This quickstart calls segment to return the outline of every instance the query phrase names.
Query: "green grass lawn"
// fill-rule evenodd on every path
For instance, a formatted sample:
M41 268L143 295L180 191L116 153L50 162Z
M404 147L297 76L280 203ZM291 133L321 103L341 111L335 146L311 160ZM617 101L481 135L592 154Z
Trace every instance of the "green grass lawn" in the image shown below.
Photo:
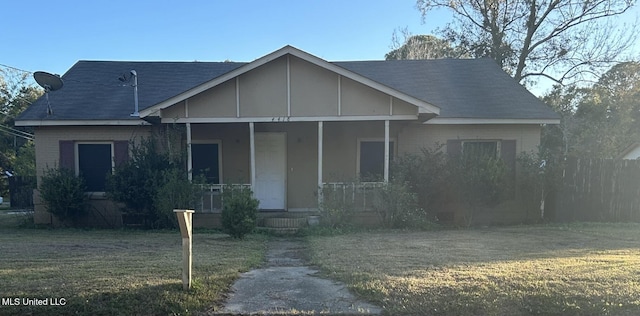
M327 276L344 281L357 294L383 307L386 314L444 315L640 315L640 224L573 224L566 225L532 226L422 232L388 231L355 233L333 236L312 236L308 238L311 259Z
M68 229L12 229L0 227L0 298L34 298L60 301L64 298L65 306L14 306L0 305L0 315L181 315L196 314L220 306L229 287L240 273L258 265L263 261L266 237L259 235L248 236L245 240L234 240L225 235L212 232L195 232L193 239L193 288L189 291L183 291L181 280L182 258L181 237L179 231L80 230Z

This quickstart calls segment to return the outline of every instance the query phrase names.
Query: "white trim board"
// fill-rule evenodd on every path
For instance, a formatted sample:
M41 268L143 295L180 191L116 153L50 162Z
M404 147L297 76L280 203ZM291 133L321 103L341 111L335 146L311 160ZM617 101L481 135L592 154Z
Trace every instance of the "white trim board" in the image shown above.
M422 123L425 124L460 124L466 124L470 125L475 124L560 124L560 119L503 119L481 118L445 118L437 117Z
M282 122L294 122L343 121L383 121L388 120L392 121L396 120L413 121L418 120L418 117L414 115L396 115L392 116L384 115L379 116L339 116L305 117L243 117L239 118L233 117L192 118L164 118L160 121L163 123L235 123L258 122L271 122L275 123Z
M145 121L141 120L26 120L22 121L16 121L15 124L17 126L150 126L151 124Z

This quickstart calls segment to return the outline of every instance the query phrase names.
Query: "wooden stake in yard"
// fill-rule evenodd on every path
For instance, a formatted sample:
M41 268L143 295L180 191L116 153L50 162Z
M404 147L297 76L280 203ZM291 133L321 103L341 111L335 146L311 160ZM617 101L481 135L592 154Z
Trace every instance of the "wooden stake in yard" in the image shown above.
M195 212L192 210L174 210L177 216L180 228L182 238L183 256L183 269L182 273L183 289L185 290L189 290L191 286L192 264L192 214Z

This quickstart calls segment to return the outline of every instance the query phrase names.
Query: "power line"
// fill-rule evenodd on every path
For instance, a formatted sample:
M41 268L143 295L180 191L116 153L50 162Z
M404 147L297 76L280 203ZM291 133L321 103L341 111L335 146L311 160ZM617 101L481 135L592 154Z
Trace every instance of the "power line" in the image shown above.
M0 124L0 132L4 132L10 134L10 135L19 137L24 138L29 140L33 140L34 135L33 134L18 130L4 125Z

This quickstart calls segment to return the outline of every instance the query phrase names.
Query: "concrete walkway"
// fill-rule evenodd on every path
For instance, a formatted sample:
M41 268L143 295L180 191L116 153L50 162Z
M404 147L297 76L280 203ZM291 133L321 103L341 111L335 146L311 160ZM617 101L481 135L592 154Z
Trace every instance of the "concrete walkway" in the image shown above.
M247 272L241 275L232 288L232 292L223 309L217 314L228 315L245 315L330 314L348 315L355 314L380 314L381 308L358 300L349 292L344 284L314 276L319 272L306 266L301 254L304 250L303 242L293 239L280 239L270 242L267 254L267 262L265 267Z

